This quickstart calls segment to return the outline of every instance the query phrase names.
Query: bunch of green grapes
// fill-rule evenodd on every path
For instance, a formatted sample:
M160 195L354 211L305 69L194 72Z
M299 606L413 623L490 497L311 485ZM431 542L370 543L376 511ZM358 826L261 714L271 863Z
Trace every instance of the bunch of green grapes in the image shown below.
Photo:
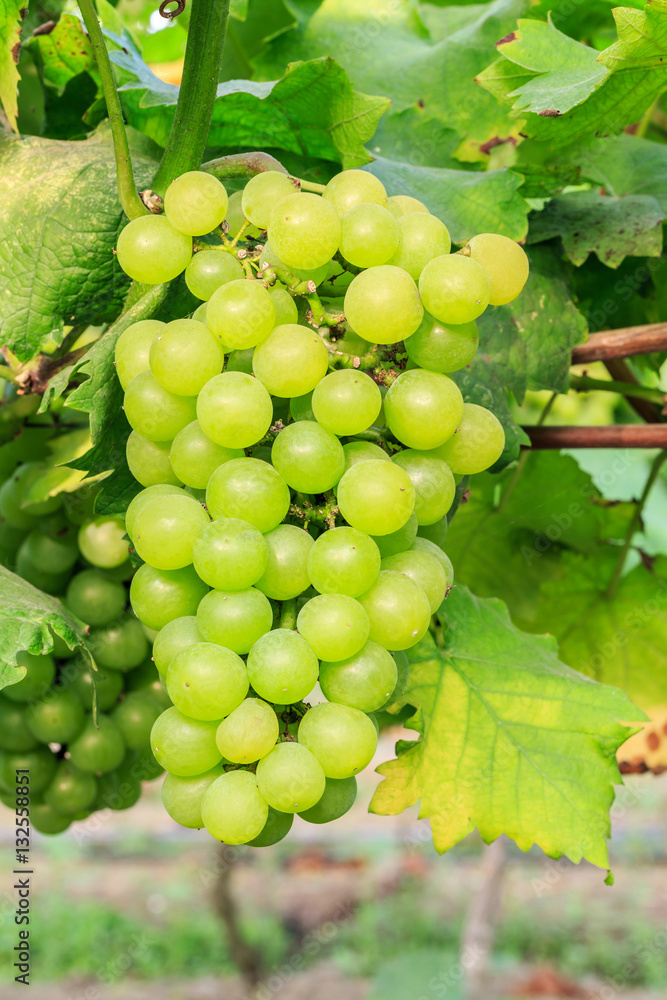
M391 196L370 173L351 169L335 176L320 195L299 192L290 178L274 171L257 175L229 199L221 182L195 171L175 180L165 195L165 215L136 219L120 234L118 260L131 277L144 282L166 281L184 270L189 289L204 302L190 318L136 323L120 336L116 350L117 373L125 391L124 410L132 429L127 446L128 465L143 489L132 501L125 516L128 535L142 563L131 584L131 603L138 620L156 631L154 659L173 704L156 721L150 738L154 755L168 773L163 786L164 807L176 821L230 844L270 845L286 836L296 814L316 824L340 818L355 801L357 775L372 761L378 740L375 713L398 700L408 677L407 651L422 639L453 582L453 568L442 547L458 479L494 465L505 447L502 426L490 410L465 401L450 373L470 363L478 347L477 318L488 305L509 302L528 278L526 255L516 243L500 235L482 233L453 255L446 226L413 197ZM314 312L317 289L343 306L327 336ZM192 238L214 232L226 218L216 245L210 240L192 255ZM317 684L325 700L311 705Z
M0 561L36 587L59 598L68 609L89 627L88 642L98 669L93 674L87 654L70 648L53 633L53 651L42 655L18 652L18 665L25 668L24 678L4 688L0 697L0 801L14 810L23 790L15 784L16 769L30 769L30 823L43 834L56 834L101 809L127 809L140 798L142 782L163 773L150 751L150 729L163 710L171 704L151 659L150 633L128 610L129 582L132 572L123 518L95 516L91 513L93 494L59 494L31 503L30 488L49 468L40 462L26 462L14 468L0 489ZM98 714L92 715L95 696Z

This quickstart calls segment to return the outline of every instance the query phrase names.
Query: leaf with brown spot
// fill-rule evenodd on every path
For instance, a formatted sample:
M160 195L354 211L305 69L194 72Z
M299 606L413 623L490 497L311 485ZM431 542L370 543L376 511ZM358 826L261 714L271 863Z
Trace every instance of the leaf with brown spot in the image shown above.
M19 77L18 64L20 49L20 39L22 22L27 10L23 5L24 0L3 0L3 8L0 12L0 100L6 116L12 129L17 132L17 120L18 110L17 97Z

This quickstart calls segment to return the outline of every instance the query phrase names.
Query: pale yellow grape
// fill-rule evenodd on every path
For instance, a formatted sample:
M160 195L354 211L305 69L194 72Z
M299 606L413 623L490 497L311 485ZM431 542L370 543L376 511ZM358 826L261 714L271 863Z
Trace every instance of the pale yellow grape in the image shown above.
M489 468L500 458L504 449L505 437L502 425L495 415L489 410L476 404L464 403L461 419L455 433L433 453L448 464L453 473L460 475L476 474Z
M228 206L228 197L224 185L215 177L202 171L189 171L174 180L167 189L164 199L164 209L166 217L175 229L190 236L201 236L214 230L224 219Z
M362 204L350 209L341 219L340 255L348 262L358 267L366 268L383 264L389 261L399 245L399 230L397 222L387 209L375 204Z
M126 446L126 457L129 469L133 476L144 488L162 484L180 486L182 482L175 473L170 461L170 450L173 442L154 442L141 437L136 431L132 431L128 438Z
M526 253L518 243L500 234L484 233L472 238L464 249L470 257L482 266L489 276L491 283L490 304L495 305L505 304L515 299L521 292L528 278L529 272L529 262Z
M144 320L131 325L120 335L116 343L114 355L117 375L123 389L126 389L132 378L141 372L149 369L149 352L152 341L160 329L164 327L165 323L154 320Z
M192 238L175 229L165 216L149 215L137 218L128 223L119 235L116 250L120 266L132 279L145 284L155 284L172 280L186 268L192 256Z
M261 230L267 229L272 211L278 201L296 192L295 185L288 175L275 171L265 171L251 178L243 191L241 204L243 213L247 219Z
M341 233L341 223L335 208L327 201L316 195L308 193L291 195L279 201L272 211L268 230L268 234L273 250L288 267L307 268L316 268L327 263L337 251Z
M247 225L243 232L242 239L257 239L261 234L261 230L251 224L246 224L248 221L243 214L242 203L243 191L237 191L229 195L227 212L225 217L225 221L229 227L228 235L232 240L236 237L244 225Z
M388 198L386 207L397 219L407 214L418 213L423 213L430 214L429 209L419 200L410 196L404 195L393 195Z
M269 334L255 349L253 356L253 371L256 377L274 397L290 398L310 392L325 377L328 367L328 351L322 340L314 330L295 324L284 324L273 329Z
M412 213L400 217L397 222L399 237L397 248L388 263L402 268L408 272L414 280L418 280L420 275L427 263L438 256L449 254L451 246L450 235L445 225L435 216L423 213Z
M255 346L268 336L275 323L275 307L269 292L260 281L241 279L227 282L215 291L208 302L206 312L207 325L214 335L230 350L240 350Z
M330 202L341 216L357 205L372 203L383 206L387 206L387 192L382 183L373 175L366 171L351 168L334 176L327 184L322 197Z
M386 344L398 342L410 336L418 329L423 317L423 309L417 287L411 276L401 268L390 265L381 265L361 272L354 278L345 295L344 310L349 323L358 335L371 343Z
M483 313L489 303L491 291L491 281L485 269L471 258L455 254L449 254L432 259L424 268L419 279L419 289L425 310L442 322L448 324L462 325L470 322Z

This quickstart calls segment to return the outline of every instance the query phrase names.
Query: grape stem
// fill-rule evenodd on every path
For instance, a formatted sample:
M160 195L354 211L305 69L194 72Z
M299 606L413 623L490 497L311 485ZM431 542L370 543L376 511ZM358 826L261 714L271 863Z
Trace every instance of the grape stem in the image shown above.
M112 68L97 14L92 0L79 0L79 8L94 52L110 123L112 134L116 167L118 195L123 210L130 220L150 213L139 196L134 179L132 163L120 100L117 90Z
M302 191L310 192L322 194L327 186L325 185L309 181L298 178L294 178L297 180Z
M266 285L271 286L275 285L276 280L280 280L287 288L293 296L300 296L314 293L315 285L311 280L303 280L297 275L284 268L277 266L271 265L264 268L260 273Z
M319 296L315 291L306 295L306 298L309 305L312 318L312 324L318 327L323 326L332 327L336 327L343 323L345 319L344 313L331 314L326 311Z
M651 388L637 384L633 384L623 381L598 379L582 375L570 375L570 388L582 392L586 392L598 390L615 392L628 397L646 400L656 404L664 408L667 397L665 393L656 388Z
M170 182L185 172L199 169L208 140L222 63L223 51L229 12L229 0L192 0L181 86L170 134L161 162L151 186L162 198Z
M262 152L247 152L223 156L207 162L201 165L200 170L209 173L221 180L232 178L248 178L266 171L273 171L288 174L287 170L279 161L269 154Z
M297 610L296 598L281 602L279 622L278 627L283 629L294 630L296 626Z
M667 450L663 450L655 456L645 485L642 493L636 504L634 512L626 533L622 547L615 565L613 573L605 594L608 599L612 599L617 591L623 572L628 554L635 534L641 527L643 510L650 494L651 490L657 479L663 464L667 458Z

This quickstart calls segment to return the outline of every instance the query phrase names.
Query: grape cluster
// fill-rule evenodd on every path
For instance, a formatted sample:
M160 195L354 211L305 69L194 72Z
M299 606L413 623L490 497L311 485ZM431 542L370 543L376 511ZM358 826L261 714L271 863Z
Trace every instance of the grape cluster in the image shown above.
M470 363L478 347L476 319L488 305L506 303L519 294L528 274L526 254L515 242L497 234L481 234L453 254L446 226L413 197L388 195L379 180L365 171L349 170L335 176L320 195L297 191L291 178L277 172L260 173L230 197L218 179L199 171L183 175L165 192L165 214L135 219L123 230L118 243L118 260L130 277L143 282L167 281L184 271L186 284L203 303L190 318L135 323L117 341L116 362L129 424L128 464L143 489L128 506L126 530L142 563L131 583L131 604L140 622L157 631L153 655L173 704L154 724L150 745L167 773L162 797L168 813L185 827L203 827L227 844L272 845L288 833L295 813L315 823L337 819L352 806L357 776L372 760L378 743L375 713L398 698L407 680L407 650L423 637L453 582L452 566L442 547L458 478L491 467L505 447L502 426L490 410L465 402L450 373ZM305 702L318 682L326 701L312 706ZM192 237L218 233L194 248Z
M40 655L18 652L17 663L27 669L24 678L4 689L0 698L0 801L11 809L29 805L15 782L16 769L30 769L30 823L42 833L56 834L98 810L130 808L141 796L141 783L163 772L150 751L150 729L169 701L152 662L146 630L128 610L128 580L132 573L123 519L91 515L93 494L59 494L31 503L29 490L50 468L39 462L25 462L13 470L0 489L0 561L36 587L60 598L70 611L89 626L88 640L98 667L94 680L86 655L71 649L54 633L52 652ZM94 689L97 702L97 718L93 716Z

